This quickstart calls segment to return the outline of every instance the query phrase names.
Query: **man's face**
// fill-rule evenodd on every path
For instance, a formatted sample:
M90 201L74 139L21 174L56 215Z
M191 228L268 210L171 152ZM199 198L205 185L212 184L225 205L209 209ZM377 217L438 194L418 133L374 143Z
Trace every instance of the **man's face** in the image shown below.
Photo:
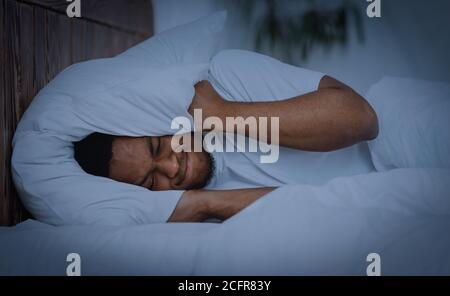
M117 137L113 140L112 147L112 157L110 162L109 173L110 178L118 181L142 186L154 191L167 190L184 190L195 189L204 187L212 174L211 157L207 152L174 152L171 147L171 142L172 136L164 136L160 137Z

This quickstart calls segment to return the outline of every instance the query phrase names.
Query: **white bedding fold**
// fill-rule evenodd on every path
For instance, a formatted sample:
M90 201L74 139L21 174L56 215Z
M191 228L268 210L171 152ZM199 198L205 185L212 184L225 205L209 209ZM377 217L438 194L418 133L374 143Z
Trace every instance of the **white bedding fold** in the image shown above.
M399 169L384 173L376 173L335 179L323 186L286 186L275 191L223 224L220 230L214 231L207 238L209 242L203 250L202 258L210 258L197 267L196 272L202 274L357 274L365 275L367 265L366 258L368 254L374 252L381 255L383 274L450 274L450 256L447 251L450 246L450 236L448 232L450 225L450 171L437 169ZM228 242L227 247L223 247L224 242Z
M442 169L398 169L388 172L337 178L322 186L286 186L267 195L223 224L160 224L125 227L85 226L55 227L33 222L0 230L0 274L64 274L66 266L65 256L70 252L78 252L82 259L82 274L172 274L176 275L193 274L358 274L365 275L367 265L366 258L368 254L374 252L381 255L381 274L450 274L450 238L448 231L450 224L450 171Z

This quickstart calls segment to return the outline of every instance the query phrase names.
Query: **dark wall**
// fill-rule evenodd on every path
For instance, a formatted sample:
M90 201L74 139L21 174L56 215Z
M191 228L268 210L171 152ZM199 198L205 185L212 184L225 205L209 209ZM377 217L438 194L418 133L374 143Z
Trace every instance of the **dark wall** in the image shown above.
M10 165L11 151L11 141L18 121L37 92L62 70L71 64L90 59L113 56L152 35L153 31L153 16L151 0L81 0L81 18L69 18L66 14L66 8L69 3L64 0L29 0L25 1L7 0L0 0L0 142L0 225L14 225L29 217L19 200L11 179Z

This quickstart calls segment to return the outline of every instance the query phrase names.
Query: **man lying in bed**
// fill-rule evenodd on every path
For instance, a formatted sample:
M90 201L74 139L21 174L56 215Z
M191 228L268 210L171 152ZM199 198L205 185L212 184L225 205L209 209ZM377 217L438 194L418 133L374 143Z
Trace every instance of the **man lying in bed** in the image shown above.
M308 93L301 93L289 99L257 102L234 102L223 99L216 88L207 81L201 81L195 87L195 95L189 110L192 115L194 109L203 109L203 117L216 116L224 120L226 116L259 117L279 117L279 143L281 147L278 161L270 164L259 163L259 153L241 152L228 153L224 152L173 152L171 145L172 136L154 137L114 137L106 135L94 134L75 144L75 158L86 172L95 175L108 177L118 181L145 187L151 190L185 190L170 218L169 222L196 222L212 218L224 220L232 216L259 198L277 187L287 184L322 184L335 177L365 173L373 170L367 146L362 142L376 138L378 131L377 116L369 104L359 95L348 86L328 76L320 75L316 72L297 68L303 80L317 87ZM236 85L242 84L242 79L235 77Z

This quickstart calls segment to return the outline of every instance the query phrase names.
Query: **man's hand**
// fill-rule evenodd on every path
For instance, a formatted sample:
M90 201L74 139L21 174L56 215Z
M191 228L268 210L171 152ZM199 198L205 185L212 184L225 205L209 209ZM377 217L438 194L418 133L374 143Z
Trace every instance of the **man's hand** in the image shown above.
M253 189L217 190L195 190L185 191L168 221L169 222L200 222L212 218L222 220L226 220L248 206L255 201L271 191L275 188L255 188Z
M205 80L198 82L195 86L195 95L191 104L188 110L191 115L194 116L194 109L202 109L203 117L216 116L223 117L218 113L224 110L224 108L227 108L228 102L225 100L217 93L209 82Z

